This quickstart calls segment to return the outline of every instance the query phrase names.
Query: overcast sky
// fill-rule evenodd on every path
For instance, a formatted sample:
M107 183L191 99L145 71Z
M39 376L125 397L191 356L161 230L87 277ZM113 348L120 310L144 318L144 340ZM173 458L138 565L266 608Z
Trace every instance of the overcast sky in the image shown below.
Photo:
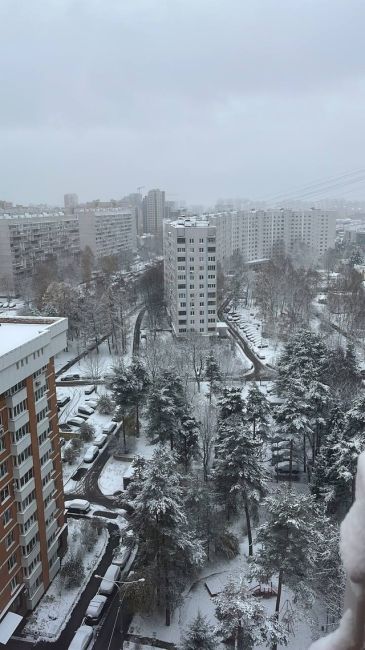
M117 198L141 186L165 188L169 198L198 203L213 203L219 197L266 197L318 179L364 167L365 140L365 1L359 0L0 0L0 197L15 202L62 202L64 192L77 192L81 200ZM365 189L353 194L365 198Z

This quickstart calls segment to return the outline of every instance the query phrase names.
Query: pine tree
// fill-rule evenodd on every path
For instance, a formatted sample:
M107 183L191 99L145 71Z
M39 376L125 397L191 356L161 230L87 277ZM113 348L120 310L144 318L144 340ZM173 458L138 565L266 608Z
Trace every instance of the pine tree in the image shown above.
M214 356L212 349L208 355L205 365L205 376L209 384L210 388L209 396L209 400L211 403L212 394L218 385L221 381L221 375L219 365L217 361Z
M204 554L201 542L195 538L190 529L184 505L182 486L182 477L178 474L173 454L160 445L143 471L143 475L137 494L133 495L134 490L133 481L127 495L132 494L130 502L131 510L128 527L139 541L139 563L148 569L148 575L152 576L158 606L164 606L166 614L166 625L170 624L171 611L183 587L184 580L193 567L199 566L203 562Z
M124 445L124 449L126 450L126 432L125 419L128 412L134 404L134 390L131 381L131 375L129 370L122 363L118 366L114 367L113 371L114 375L112 381L111 379L110 387L113 393L114 400L122 415L122 425Z
M283 439L293 440L293 449L296 457L303 456L303 460L304 472L306 469L306 439L311 436L312 432L309 414L309 405L305 398L305 388L299 379L293 380L291 386L287 391L283 403L276 407L274 414L278 433ZM302 446L303 452L301 455L299 451Z
M243 419L245 406L244 401L242 397L242 393L241 389L237 388L224 388L223 393L218 403L219 409L219 419L223 420L233 415L240 415Z
M217 455L216 466L213 473L213 478L217 491L227 508L228 514L232 508L236 507L238 498L242 499L246 519L249 548L249 554L253 555L253 543L251 525L251 518L253 510L259 502L265 491L265 474L262 461L262 441L258 438L254 439L252 434L247 425L241 422L239 416L232 416L223 423L222 421L217 441Z
M321 337L311 330L301 329L294 334L287 344L278 362L278 378L276 382L276 387L279 395L284 395L290 389L293 379L299 379L304 386L308 386L313 379L321 380L323 378L327 356L327 349Z
M182 385L178 377L172 373L165 371L157 378L150 391L148 399L147 417L148 421L147 435L154 443L158 442L165 443L169 440L171 449L173 449L176 434L181 419L184 415L186 410L186 402Z
M252 423L254 438L256 433L256 426L260 425L260 431L266 431L269 423L270 409L267 399L258 388L256 382L253 382L247 396L246 404L247 418L248 422Z
M262 504L267 513L267 520L257 529L257 552L252 560L251 571L252 576L267 582L274 574L278 575L278 587L275 612L279 616L282 586L285 582L296 594L305 597L307 588L306 583L308 577L316 566L316 556L325 543L317 520L323 520L320 510L312 496L297 494L289 489L283 489L267 497Z
M132 394L131 399L135 406L136 428L136 434L138 437L140 432L139 415L140 404L145 400L147 393L147 389L149 385L149 379L147 371L144 365L139 358L135 356L132 361L131 365L129 369L129 373L131 380Z
M216 650L217 644L217 639L213 629L204 616L203 617L199 611L197 615L185 632L183 636L182 643L180 646L180 650Z
M275 616L268 616L266 610L261 601L250 593L247 585L242 581L236 583L231 579L221 594L215 598L216 610L216 618L218 619L217 634L222 637L223 641L232 640L237 650L252 650L255 646L264 643L268 646L279 643L286 645L287 639L287 634L283 626L279 624Z
M179 426L176 433L174 448L178 462L184 466L185 472L187 472L190 464L193 459L198 457L200 452L199 447L199 429L198 424L194 417L191 417L187 414L181 417Z

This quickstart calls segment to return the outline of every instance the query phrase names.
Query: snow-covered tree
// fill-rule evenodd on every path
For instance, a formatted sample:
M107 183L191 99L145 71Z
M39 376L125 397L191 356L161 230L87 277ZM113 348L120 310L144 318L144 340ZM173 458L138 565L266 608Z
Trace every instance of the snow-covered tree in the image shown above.
M110 387L112 391L114 400L122 416L122 426L124 445L125 450L126 448L126 416L129 411L134 405L134 388L131 382L131 374L128 368L126 368L122 363L113 368L113 377L110 383Z
M149 379L147 371L144 365L139 358L135 356L132 361L131 365L129 369L129 373L131 384L131 400L133 403L135 408L136 426L136 435L138 436L140 431L139 414L140 405L143 403L147 396L147 389L149 385Z
M244 401L242 397L242 393L241 389L237 388L224 388L222 395L219 400L218 404L219 410L219 419L223 420L233 415L239 415L243 418L245 406Z
M195 538L190 528L184 504L182 485L182 478L177 471L174 455L163 446L159 445L150 461L142 471L142 479L136 495L132 480L127 496L131 495L130 502L131 512L128 518L128 527L138 539L139 549L139 565L148 568L148 575L152 577L157 605L164 607L166 616L166 625L170 624L171 612L183 587L184 579L193 568L202 564L205 556L201 542Z
M107 415L111 414L113 412L114 408L114 403L110 396L108 394L104 393L99 398L97 406L98 411L102 414Z
M176 432L174 448L177 460L179 464L183 465L186 473L192 460L198 457L200 453L199 444L199 427L197 422L194 417L191 416L187 413L181 417L179 425Z
M209 399L211 403L212 394L221 381L221 374L218 362L217 361L212 350L211 349L205 362L205 377L209 384Z
M251 565L252 576L266 583L274 576L278 575L278 582L275 612L279 616L282 587L284 583L304 599L308 597L308 577L317 566L317 555L325 542L322 533L323 526L318 525L319 520L323 522L324 517L312 496L297 493L290 489L281 489L267 497L262 504L268 519L258 527L256 537L257 549Z
M247 420L252 424L253 430L254 437L256 433L256 427L258 426L260 430L266 432L269 424L270 410L269 404L265 396L258 388L256 382L253 382L249 390L246 401L246 408Z
M315 379L321 380L325 371L325 365L327 357L327 349L321 337L311 330L305 329L301 329L294 334L287 344L278 362L278 377L276 383L277 390L279 395L285 394L290 388L294 379L299 379L305 387L307 386Z
M213 450L217 431L217 422L216 409L210 404L206 404L201 416L201 420L199 428L199 433L201 453L201 458L204 476L204 480L208 482L208 478L211 460Z
M216 650L217 644L217 638L213 628L205 617L198 611L198 614L185 631L179 650Z
M247 424L241 421L238 415L229 418L221 423L216 448L217 455L213 478L216 489L227 509L228 514L232 508L236 507L239 499L241 499L245 513L249 548L249 554L253 555L253 543L251 521L251 517L265 491L266 474L263 468L262 455L262 441L259 437L254 438Z
M156 380L151 389L148 399L147 415L148 423L147 434L153 443L159 442L164 443L170 441L171 450L174 446L174 442L181 418L186 413L186 402L182 385L178 377L169 371L164 371Z
M291 386L287 390L283 403L277 406L274 413L278 434L284 439L293 440L293 451L296 458L302 455L304 470L306 470L306 440L312 433L309 410L309 405L305 398L305 389L302 383L299 379L293 379ZM301 455L299 449L303 450Z
M225 641L229 639L233 641L235 650L251 650L257 645L265 643L266 646L272 646L278 643L286 645L287 639L287 632L274 616L268 616L267 611L261 601L250 593L248 586L243 580L236 582L230 580L221 594L215 598L216 616L218 620L217 633Z

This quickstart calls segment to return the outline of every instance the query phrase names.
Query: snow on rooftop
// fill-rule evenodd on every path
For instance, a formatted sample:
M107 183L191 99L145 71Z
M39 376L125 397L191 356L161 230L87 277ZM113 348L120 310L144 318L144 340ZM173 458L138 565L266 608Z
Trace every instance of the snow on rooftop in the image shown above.
M12 318L0 318L0 357L20 347L36 338L50 328L53 324L63 319L53 318L47 318L27 319L20 317L16 317Z

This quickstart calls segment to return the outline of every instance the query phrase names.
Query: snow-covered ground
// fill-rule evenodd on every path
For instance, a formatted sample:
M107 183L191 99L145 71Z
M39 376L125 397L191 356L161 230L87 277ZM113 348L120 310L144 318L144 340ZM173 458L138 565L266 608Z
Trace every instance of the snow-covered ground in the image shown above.
M263 362L275 366L283 350L283 344L278 341L274 341L263 335L263 326L257 308L252 306L246 307L240 303L235 311L242 319L235 325L234 321L231 321L231 324L236 326L237 330L245 340L256 356Z
M69 589L65 588L63 579L59 573L55 577L48 590L41 600L36 609L31 615L23 631L29 640L37 642L42 640L49 641L57 640L70 617L73 609L81 596L89 579L96 569L104 553L108 540L109 534L106 529L102 529L101 533L98 537L92 551L88 552L83 548L82 562L85 570L85 575L80 585ZM80 536L86 520L89 525L88 520L68 518L68 550L62 562L64 565L71 553L76 553L77 548L81 546Z
M123 490L123 477L126 472L131 467L131 460L121 460L111 457L104 466L98 480L98 484L101 491L107 496L113 495L116 491Z
M198 611L205 616L213 626L218 625L215 616L215 610L214 599L210 596L205 584L209 576L214 577L215 583L220 583L222 590L230 578L236 579L247 573L247 541L246 537L240 546L240 554L232 560L224 560L213 562L204 568L200 575L184 592L181 604L174 613L170 627L166 627L163 614L154 613L150 615L142 614L136 614L130 626L129 633L142 637L154 638L164 641L178 644L181 640L181 635L197 615ZM288 650L307 650L312 640L312 635L310 626L306 621L303 614L294 603L293 595L284 585L281 602L281 618L288 619L288 624L292 632L287 646ZM269 614L273 614L275 609L275 597L268 599L263 599L263 603ZM224 650L227 646L222 643L217 645L217 650ZM265 650L267 646L263 645L257 645L254 650Z

